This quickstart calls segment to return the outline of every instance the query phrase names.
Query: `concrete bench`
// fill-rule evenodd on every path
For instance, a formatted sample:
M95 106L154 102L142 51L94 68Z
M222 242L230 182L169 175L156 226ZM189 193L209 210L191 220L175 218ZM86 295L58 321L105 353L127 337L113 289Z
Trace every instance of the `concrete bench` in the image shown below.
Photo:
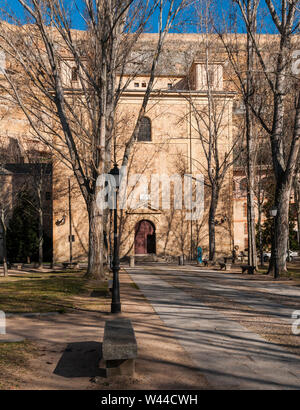
M119 375L127 375L131 376L134 375L135 369L135 360L137 356L137 344L133 328L130 320L117 318L119 319L107 320L105 324L104 335L102 347L102 359L105 363L106 375L108 377ZM102 363L100 365L102 368Z
M243 274L246 270L248 274L254 274L254 272L256 269L256 267L255 266L245 265L243 266L241 266L242 272Z

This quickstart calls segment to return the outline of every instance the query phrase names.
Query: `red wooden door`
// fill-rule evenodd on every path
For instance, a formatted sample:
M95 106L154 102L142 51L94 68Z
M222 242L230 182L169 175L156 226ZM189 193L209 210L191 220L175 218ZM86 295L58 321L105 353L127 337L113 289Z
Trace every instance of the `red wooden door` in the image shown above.
M155 253L155 246L153 246L153 241L155 241L155 229L152 223L148 221L144 220L139 222L136 226L135 233L135 254L140 254Z

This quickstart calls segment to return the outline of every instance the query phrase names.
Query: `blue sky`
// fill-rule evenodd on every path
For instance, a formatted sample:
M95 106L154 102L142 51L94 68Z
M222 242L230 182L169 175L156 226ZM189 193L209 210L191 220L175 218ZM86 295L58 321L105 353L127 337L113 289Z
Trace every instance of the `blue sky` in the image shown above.
M195 15L192 8L189 8L184 14L185 25L176 26L172 31L175 32L187 32L191 33L200 31L194 23ZM231 1L223 0L216 0L217 2L214 12L216 22L229 21L227 17L230 12L231 14L230 5ZM261 32L276 32L269 16L267 16L264 0L261 0L261 15L259 27L261 27ZM77 0L75 1L69 0L65 3L73 7L72 20L73 28L84 29L83 21L75 7L75 3L80 6L82 6L82 0ZM23 17L22 8L17 0L0 0L0 5L6 5L13 10L17 16L21 18ZM149 23L148 32L157 32L158 24L158 18L157 14L154 14ZM237 19L238 32L244 32L244 27L241 16Z

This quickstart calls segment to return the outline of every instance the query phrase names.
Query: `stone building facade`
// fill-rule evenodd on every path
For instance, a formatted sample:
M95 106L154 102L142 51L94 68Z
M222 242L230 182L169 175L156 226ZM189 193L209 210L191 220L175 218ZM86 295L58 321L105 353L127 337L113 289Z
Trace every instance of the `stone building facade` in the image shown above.
M130 183L127 194L132 199L133 193L139 206L129 206L119 211L121 257L132 255L178 256L183 254L187 257L195 256L197 246L201 246L206 256L208 251L208 227L210 188L208 181L207 159L203 142L209 131L204 119L209 107L209 98L213 98L215 115L218 119L218 142L220 158L231 157L233 141L241 135L242 118L237 109L240 99L230 76L228 61L218 48L210 50L211 59L207 61L203 55L204 36L194 34L169 34L158 68L153 91L146 110L139 136L133 147L126 171L130 179L139 174L141 179ZM74 260L83 261L87 259L88 245L88 218L85 204L72 172L58 158L53 158L52 193L52 212L53 262L69 261L70 251ZM233 180L242 178L231 165L227 171L222 186L215 218L217 256L230 254L236 243L242 251L247 246L244 228L244 199L233 194ZM117 164L121 165L125 144L132 132L149 79L147 71L147 61L157 38L157 34L146 34L141 37L136 58L146 61L146 69L139 72L129 83L121 98L117 113L116 142L112 155ZM151 190L152 177L167 179L179 176L183 188L186 175L192 183L193 189L199 188L198 214L190 217L191 211L185 202L184 189L180 195L183 205L181 210L174 207L175 184L170 182L170 208L163 205L163 184L157 185ZM4 114L1 127L3 135L15 138L23 147L30 138L29 128L25 119L15 107L0 106ZM65 65L64 86L68 88L77 87L72 70L72 61ZM152 201L152 194L159 193L159 202ZM106 239L107 245L112 241L109 233ZM196 201L196 192L192 192L192 201ZM5 58L0 61L5 70ZM197 112L203 113L200 121ZM207 80L211 85L208 90ZM72 240L72 251L69 245Z
M165 54L162 59L138 138L133 147L127 168L129 186L126 193L129 198L135 197L138 206L132 207L129 202L127 207L119 211L120 233L120 249L121 257L132 255L178 256L183 254L187 257L195 257L197 245L202 247L205 255L208 250L208 207L210 191L207 181L207 167L203 145L198 133L208 134L207 125L195 115L195 110L207 110L208 102L206 63L197 52L199 45L199 35L170 35ZM233 134L232 108L236 93L231 89L224 73L224 62L219 56L209 62L212 97L215 105L215 114L220 118L218 141L221 158L231 151ZM132 133L149 79L148 73L140 73L130 81L126 90L122 95L117 114L118 123L117 142L113 155L120 168L126 142ZM62 165L53 166L54 216L53 220L54 260L58 262L68 259L70 226L68 222L69 208L67 170L63 170ZM222 187L216 217L216 241L217 255L230 254L234 244L233 231L232 183L233 172L232 166L226 174ZM74 239L72 246L72 259L82 260L87 252L87 216L84 203L73 179L70 174L72 189L71 199L72 209L72 232ZM159 192L159 200L153 205L151 182L154 178L171 179L180 176L182 189L182 209L175 209L174 204L175 186L170 180L170 207L163 206L163 192L164 188L162 182L154 188L154 193ZM190 176L195 191L197 182L201 197L198 215L194 214L191 221L191 212L184 200L184 175ZM150 43L153 45L152 35L143 36L143 49ZM181 48L179 52L175 53L178 44ZM140 174L140 180L133 179ZM197 200L194 191L192 199Z

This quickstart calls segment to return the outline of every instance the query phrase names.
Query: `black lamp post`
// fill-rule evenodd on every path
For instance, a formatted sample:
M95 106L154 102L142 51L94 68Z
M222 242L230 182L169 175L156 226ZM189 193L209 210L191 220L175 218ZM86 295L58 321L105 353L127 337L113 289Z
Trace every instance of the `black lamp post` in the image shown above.
M115 181L115 192L114 215L114 245L112 266L113 274L112 300L111 307L111 313L120 313L121 311L120 295L119 282L119 269L120 271L119 259L118 233L117 210L119 182L119 170L117 165L115 162L114 166L109 173L114 177Z
M278 278L278 252L277 245L276 226L275 221L277 214L277 209L278 208L274 207L270 210L270 216L273 217L273 221L274 239L274 277L275 279Z

